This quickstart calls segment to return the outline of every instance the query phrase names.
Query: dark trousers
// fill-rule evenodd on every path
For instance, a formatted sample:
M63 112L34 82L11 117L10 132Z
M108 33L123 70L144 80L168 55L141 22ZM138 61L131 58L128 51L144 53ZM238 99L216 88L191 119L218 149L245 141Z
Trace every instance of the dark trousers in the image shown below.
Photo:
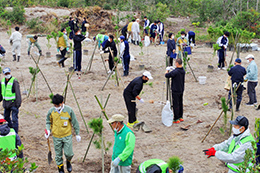
M17 134L18 134L18 126L19 128L18 121L18 117L19 109L17 107L13 106L12 107L8 109L4 109L4 118L8 123L8 125L9 127L14 129ZM11 111L12 113L12 121L11 118Z
M256 157L257 155L256 159L256 163L257 165L260 164L260 142L258 142L257 144L257 148ZM258 140L259 140L259 139L258 138Z
M170 55L169 58L169 66L173 66L173 59L175 58L170 58Z
M236 109L238 110L242 100L242 93L244 88L243 85L240 85L238 89L237 87L236 96L237 94L236 103ZM232 104L231 93L231 89L230 89L228 97L229 100L230 98L229 106L230 104L230 110L232 108ZM233 87L233 91L234 93L234 89Z
M189 35L188 38L189 44L194 43L195 45L195 35Z
M130 59L130 55L125 55L127 56L123 56L123 65L124 73L128 74L129 70Z
M164 31L162 31L160 37L160 42L162 42L163 41Z
M218 65L219 68L225 67L225 62L224 64L225 60L225 51L221 49L219 51L218 49L218 54L219 58Z
M73 62L74 71L81 71L81 64L82 58L82 54L81 50L74 50L73 61Z
M183 93L179 94L176 93L172 93L173 104L174 120L179 120L177 119L183 118Z
M65 56L67 52L66 48L64 48L61 52L60 50L62 58L59 60L59 63L62 64L62 67L65 67L64 63L67 58L65 58Z
M112 72L112 70L114 66L114 59L110 53L109 54L109 68Z
M247 91L249 98L249 103L252 104L257 103L256 94L255 87L257 86L258 82L252 82L248 81L247 86Z
M131 100L135 100L134 96L128 94L124 92L123 94L124 98L128 113L128 122L131 123L135 122L136 120L136 103L131 101Z

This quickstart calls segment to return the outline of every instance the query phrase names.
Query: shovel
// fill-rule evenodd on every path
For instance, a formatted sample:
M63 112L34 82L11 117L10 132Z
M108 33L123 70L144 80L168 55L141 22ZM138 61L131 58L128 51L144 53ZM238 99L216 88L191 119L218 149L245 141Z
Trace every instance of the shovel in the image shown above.
M50 164L53 159L52 158L50 145L49 138L47 138L48 150L49 150L48 155L48 163L50 166ZM47 130L45 128L45 133L48 134Z
M191 124L185 126L185 125L180 127L181 129L186 131L189 130L190 127L195 124L202 123L202 121L200 120L197 121Z

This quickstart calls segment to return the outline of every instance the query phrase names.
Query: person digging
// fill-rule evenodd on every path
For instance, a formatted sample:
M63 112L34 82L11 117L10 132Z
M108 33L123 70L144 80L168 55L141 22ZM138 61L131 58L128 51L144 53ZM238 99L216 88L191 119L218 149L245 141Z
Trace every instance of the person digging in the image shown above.
M128 112L128 121L127 126L132 127L136 124L140 122L136 120L136 110L137 112L136 103L133 101L137 98L140 102L140 103L144 103L144 101L139 95L143 88L143 84L149 81L149 79L153 79L150 72L146 71L145 71L142 76L138 77L137 77L129 83L127 87L124 90L123 95Z
M47 134L44 135L48 139L52 131L55 153L55 160L58 167L58 169L59 173L64 173L63 158L63 149L66 158L67 170L71 173L72 169L71 161L74 155L72 147L72 125L76 133L76 138L77 142L81 142L81 138L79 134L79 125L75 114L71 107L68 106L64 104L63 100L63 96L57 94L52 97L52 102L54 106L48 111L46 119L46 124Z
M244 165L244 159L246 152L246 150L250 149L253 153L253 147L251 141L255 141L249 130L249 122L247 118L243 116L239 116L233 121L229 121L233 126L232 128L233 134L229 139L219 144L215 144L212 148L202 151L208 156L208 158L215 156L220 160L227 163L226 164L226 165L229 169L228 173L233 173L240 172L238 169L240 165ZM253 165L250 161L248 166L253 166ZM249 172L248 168L245 172Z
M40 56L42 56L42 51L40 45L38 43L38 36L36 35L32 36L34 35L27 35L26 37L28 40L28 55L30 55L30 52L32 44L33 44L38 48Z
M114 114L107 122L111 124L111 125L114 130L115 143L114 143L112 159L110 173L130 173L131 169L133 154L135 146L135 136L131 129L126 126L123 122L124 118L124 116L120 114Z

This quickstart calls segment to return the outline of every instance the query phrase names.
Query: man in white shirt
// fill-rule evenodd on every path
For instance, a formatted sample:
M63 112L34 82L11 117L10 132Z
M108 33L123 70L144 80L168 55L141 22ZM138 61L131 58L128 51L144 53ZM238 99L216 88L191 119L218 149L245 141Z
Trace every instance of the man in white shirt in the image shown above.
M139 40L140 42L139 37L140 32L139 21L141 20L137 19L136 20L132 25L133 40L133 41L135 45L139 45Z
M19 31L19 27L15 27L15 32L13 32L9 40L10 40L10 42L12 46L13 61L16 61L16 52L14 51L17 51L17 62L19 62L21 53L20 54L21 50L20 52L21 46L22 35Z

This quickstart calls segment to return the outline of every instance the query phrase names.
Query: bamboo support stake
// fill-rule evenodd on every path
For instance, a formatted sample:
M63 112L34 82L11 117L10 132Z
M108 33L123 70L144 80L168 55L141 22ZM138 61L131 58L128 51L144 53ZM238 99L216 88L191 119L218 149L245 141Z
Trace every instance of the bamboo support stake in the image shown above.
M103 141L104 143L103 136L103 130L102 128L101 137L101 148L102 162L102 173L104 173L104 148Z
M117 86L119 86L118 72L117 65L119 61L119 57L118 60L116 63L115 65L114 63L115 69L115 75L117 83ZM108 47L109 50L112 56L112 60L114 61L114 55L110 47ZM112 72L111 71L111 73L112 73Z
M100 102L96 95L93 97L95 97L101 109L103 114L108 121L108 118L103 107ZM112 128L111 124L109 124L113 132L114 132L113 128Z
M99 39L98 39L95 46L94 50L90 59L86 69L84 73L87 73L85 72L90 71L92 64L92 63L96 49L99 41Z
M198 81L190 65L188 60L187 59L187 63L191 71L196 82L198 82Z
M31 91L34 81L31 82L31 83L27 97L28 98L29 98ZM34 74L33 73L33 77L34 79L37 74L37 68ZM39 63L40 57L40 55L37 60L37 65ZM32 54L31 57L33 57Z
M106 74L108 72L106 67L104 59L102 55L101 54L101 59L105 69Z
M77 99L74 91L72 85L70 81L69 80L70 87L72 91L74 98L78 107L80 113L85 126L88 133L89 133L87 125L84 118L80 107Z
M112 70L111 71L111 72L108 76L105 83L102 88L101 91L103 91L107 83L111 76L114 69L115 69L115 65ZM118 61L116 63L120 62L119 61L119 58Z

